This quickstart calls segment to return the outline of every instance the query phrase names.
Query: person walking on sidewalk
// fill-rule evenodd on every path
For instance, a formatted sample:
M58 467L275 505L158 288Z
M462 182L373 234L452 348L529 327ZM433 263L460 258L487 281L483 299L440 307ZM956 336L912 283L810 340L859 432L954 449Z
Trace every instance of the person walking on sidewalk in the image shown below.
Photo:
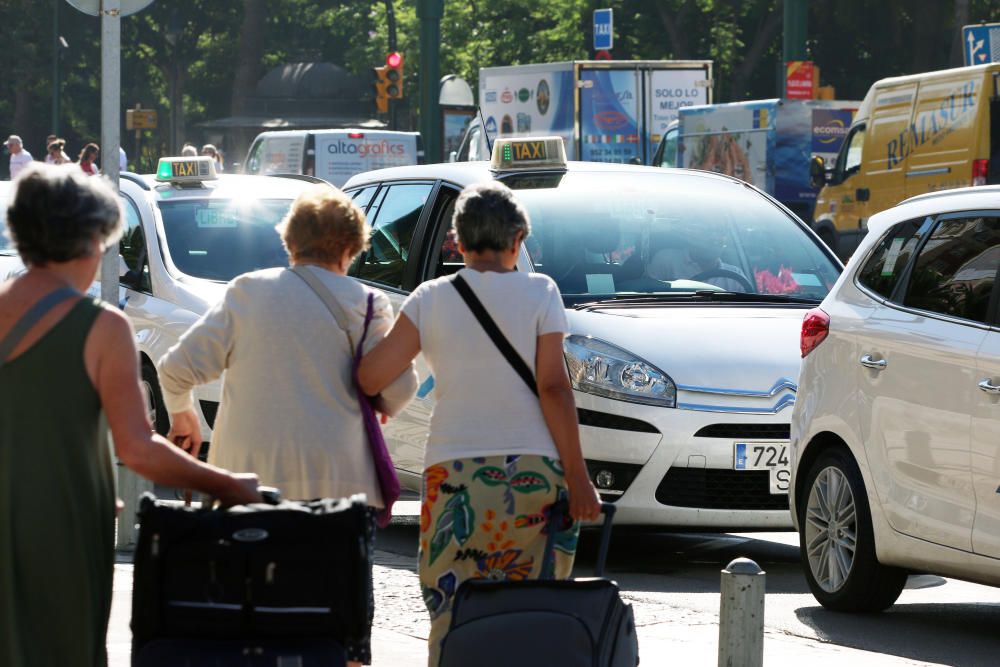
M79 165L84 173L91 175L98 175L100 171L96 163L99 153L99 148L97 144L93 143L89 143L84 146L79 155Z
M159 484L199 489L231 504L260 501L255 474L235 474L197 461L153 432L142 393L134 331L122 311L83 295L97 273L105 248L116 242L122 231L122 211L117 195L102 179L88 179L81 171L36 163L21 173L7 216L9 230L28 272L0 285L0 492L4 500L0 504L0 663L6 667L65 665L100 667L106 665L106 634L111 603L114 560L115 501L113 464L105 433L110 426L118 459L139 474Z
M208 461L225 466L246 466L258 472L263 483L280 489L286 498L305 499L366 494L371 508L384 507L357 394L352 381L353 343L361 342L371 294L373 315L364 344L367 351L380 342L392 325L393 315L388 297L347 276L347 269L368 243L369 229L362 211L341 191L326 184L310 187L296 199L287 217L277 226L293 267L265 269L239 276L230 283L221 301L188 330L158 363L165 407L171 416L170 439L184 442L196 455L202 443L198 419L193 409L192 389L226 374L222 397L213 430ZM411 363L400 366L383 388L376 407L386 415L394 415L414 397L418 382ZM305 271L331 294L345 314L347 332L342 331L325 305L298 271ZM370 663L370 636L346 647L350 661Z
M563 340L569 328L556 282L542 274L516 271L521 245L531 231L527 213L506 186L496 182L466 187L456 202L453 225L466 266L457 273L482 303L506 339L534 373L537 396L486 333L449 276L423 283L408 297L388 337L361 361L359 380L363 391L374 396L421 351L433 371L437 398L426 447L419 540L419 574L423 597L430 614L429 666L437 667L441 643L449 626L453 596L460 582L472 578L522 580L541 576L550 507L565 489L573 519L594 520L600 513L600 499L590 481L581 452L575 404L563 356ZM558 528L554 576L565 579L571 573L579 527L571 523Z
M6 146L10 154L9 162L10 180L14 180L33 160L32 156L27 150L23 148L23 143L21 139L18 135L10 135L6 142Z

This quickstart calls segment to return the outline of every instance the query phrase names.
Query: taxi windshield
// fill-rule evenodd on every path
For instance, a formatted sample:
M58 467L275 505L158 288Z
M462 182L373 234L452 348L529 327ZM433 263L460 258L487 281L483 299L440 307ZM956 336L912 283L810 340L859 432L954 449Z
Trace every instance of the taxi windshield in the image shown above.
M170 258L178 270L189 276L218 281L228 281L241 274L259 269L288 266L288 258L275 227L291 207L292 199L269 200L186 199L158 202Z
M521 175L504 178L530 213L532 231L525 244L535 269L554 278L568 303L632 295L712 291L784 296L792 300L821 301L835 282L841 270L800 225L764 197L740 184L686 174L571 172L555 176Z

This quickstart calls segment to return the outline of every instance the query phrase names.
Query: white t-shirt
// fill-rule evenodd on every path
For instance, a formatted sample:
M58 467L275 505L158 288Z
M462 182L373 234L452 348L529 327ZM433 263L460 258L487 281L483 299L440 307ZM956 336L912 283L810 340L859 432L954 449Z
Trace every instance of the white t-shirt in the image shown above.
M19 153L10 155L10 179L13 180L19 175L21 171L31 163L33 159L30 153L23 148Z
M401 311L418 328L422 351L433 373L436 398L425 454L425 467L452 459L502 455L520 455L533 454L557 458L558 453L543 416L539 401L491 340L450 281L450 276L420 284L403 304ZM515 272L501 273L463 269L459 272L482 303L504 335L530 368L534 369L538 336L553 333L568 333L568 324L561 296L554 281L544 274Z

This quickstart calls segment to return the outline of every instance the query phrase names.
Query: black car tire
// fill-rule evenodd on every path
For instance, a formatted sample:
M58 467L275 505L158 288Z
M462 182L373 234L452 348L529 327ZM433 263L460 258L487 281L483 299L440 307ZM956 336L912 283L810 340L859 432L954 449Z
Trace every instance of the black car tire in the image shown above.
M855 461L846 449L838 447L826 451L817 458L807 474L799 510L799 533L804 573L813 595L822 606L831 610L849 612L878 612L891 606L898 598L906 583L907 573L904 569L882 565L877 559L869 504L862 476Z
M155 431L164 436L169 432L170 424L168 415L163 402L161 390L156 372L152 365L148 363L143 363L141 369L141 379L149 412Z

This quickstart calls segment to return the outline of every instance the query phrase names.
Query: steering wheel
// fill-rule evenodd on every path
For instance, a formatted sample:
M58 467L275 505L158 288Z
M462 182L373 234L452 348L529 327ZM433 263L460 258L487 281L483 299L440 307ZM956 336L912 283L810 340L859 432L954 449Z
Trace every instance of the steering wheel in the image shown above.
M689 278L693 281L704 282L709 278L724 278L733 280L739 283L744 288L746 293L752 293L756 292L755 286L751 284L749 280L740 273L727 269L719 267L714 267Z

